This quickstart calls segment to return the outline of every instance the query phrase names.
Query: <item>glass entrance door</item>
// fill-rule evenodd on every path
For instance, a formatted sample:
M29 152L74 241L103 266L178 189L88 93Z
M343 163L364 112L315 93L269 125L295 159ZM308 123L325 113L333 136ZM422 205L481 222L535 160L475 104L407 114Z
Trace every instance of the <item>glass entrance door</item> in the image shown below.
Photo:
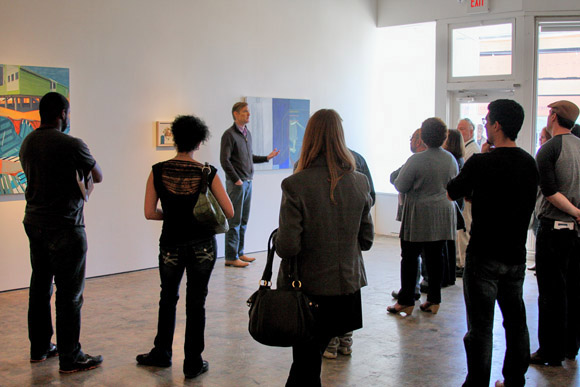
M474 134L476 141L480 147L487 140L483 120L487 114L487 107L490 102L497 99L506 98L513 99L513 90L503 90L491 89L489 90L482 90L464 91L457 93L451 93L450 98L451 103L450 110L449 128L456 128L458 123L461 119L468 118L474 123Z

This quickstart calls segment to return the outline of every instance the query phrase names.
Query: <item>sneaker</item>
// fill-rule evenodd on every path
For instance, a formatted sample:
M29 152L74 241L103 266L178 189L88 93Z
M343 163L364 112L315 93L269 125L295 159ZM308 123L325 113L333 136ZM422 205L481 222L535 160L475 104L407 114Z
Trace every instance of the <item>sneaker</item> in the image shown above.
M66 365L61 365L59 371L61 373L72 373L82 371L90 370L96 368L102 364L103 360L102 355L92 356L85 354L81 354L78 359L74 362L70 364Z
M139 365L149 366L162 367L171 367L172 363L171 359L164 359L154 355L153 356L152 352L149 353L137 355L136 360Z
M30 358L30 362L33 363L38 362L42 362L49 358L57 356L58 354L57 346L53 343L50 343L49 347L47 351L39 355L40 354L31 354Z
M200 369L194 371L188 370L186 370L185 363L184 364L184 373L186 379L194 378L208 371L209 369L209 364L206 360L202 360L202 365Z
M342 354L343 355L348 355L352 354L352 347L348 347L340 346L338 348L338 352Z
M323 354L323 357L329 359L336 359L337 357L337 349L335 348L326 348L326 349Z

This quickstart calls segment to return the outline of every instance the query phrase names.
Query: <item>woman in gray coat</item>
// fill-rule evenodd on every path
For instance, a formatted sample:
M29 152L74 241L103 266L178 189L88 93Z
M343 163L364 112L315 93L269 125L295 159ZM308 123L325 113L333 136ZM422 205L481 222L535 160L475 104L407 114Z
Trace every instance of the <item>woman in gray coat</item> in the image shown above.
M437 313L441 300L441 286L444 258L443 249L447 240L455 240L456 226L456 217L454 204L446 198L446 184L459 173L457 163L452 155L441 148L447 136L447 127L440 118L429 118L421 124L421 138L427 147L426 151L412 155L402 168L394 183L399 192L405 194L400 235L401 241L401 290L396 304L387 308L388 312L397 314L403 312L409 316L412 312L415 304L414 293L417 270L417 259L423 249L426 261L429 280L429 288L427 300L420 308L426 312Z
M374 233L370 211L372 203L367 177L355 171L355 159L346 146L340 117L334 110L324 109L315 113L309 120L304 136L301 154L295 173L282 182L282 197L277 238L275 242L277 254L282 258L278 279L278 288L287 287L290 281L289 258L296 257L303 292L319 305L314 314L317 322L314 340L293 346L293 362L286 386L321 386L320 376L322 355L331 338L362 327L361 288L366 285L366 277L361 250L371 249Z

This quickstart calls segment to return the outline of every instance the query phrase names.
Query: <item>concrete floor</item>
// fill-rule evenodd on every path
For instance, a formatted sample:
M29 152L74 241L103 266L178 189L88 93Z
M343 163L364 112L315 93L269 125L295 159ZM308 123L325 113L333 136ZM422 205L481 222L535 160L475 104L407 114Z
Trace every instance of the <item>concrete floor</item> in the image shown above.
M28 290L0 293L0 386L56 385L109 386L283 386L291 364L291 349L261 346L247 334L247 311L246 300L257 288L267 254L263 253L253 254L259 259L246 269L225 268L223 259L218 260L211 280L207 306L206 348L203 357L211 363L209 372L194 380L185 380L182 371L185 314L183 301L179 306L174 348L173 367L165 369L136 366L135 356L150 350L155 335L159 286L158 272L154 269L87 280L83 313L82 344L86 353L104 355L102 368L68 375L59 375L57 358L34 364L29 363L26 314ZM324 386L461 386L467 373L462 339L466 328L461 279L456 285L442 290L443 302L438 315L422 313L417 307L411 316L406 318L386 314L385 307L394 303L390 295L391 291L399 288L399 239L378 236L373 249L365 254L369 286L363 289L364 328L354 333L353 356L340 356L335 360L324 360L322 378ZM531 366L526 376L528 386L578 386L580 381L577 363L567 360L562 368ZM525 286L526 301L532 351L537 350L537 285L532 272L528 271ZM502 378L501 373L505 345L500 311L496 308L492 382Z

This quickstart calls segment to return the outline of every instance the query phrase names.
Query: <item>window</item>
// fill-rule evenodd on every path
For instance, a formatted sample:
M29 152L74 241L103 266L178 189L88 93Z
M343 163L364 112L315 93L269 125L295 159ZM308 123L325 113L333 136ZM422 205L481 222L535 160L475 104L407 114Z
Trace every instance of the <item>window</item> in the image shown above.
M536 152L540 145L539 141L542 128L546 126L549 109L546 105L559 100L568 100L580 106L580 21L542 21L538 22L537 37L537 85L535 131L536 135Z
M466 77L474 77L508 75L512 74L513 30L513 22L503 24L485 25L451 29L451 78Z

